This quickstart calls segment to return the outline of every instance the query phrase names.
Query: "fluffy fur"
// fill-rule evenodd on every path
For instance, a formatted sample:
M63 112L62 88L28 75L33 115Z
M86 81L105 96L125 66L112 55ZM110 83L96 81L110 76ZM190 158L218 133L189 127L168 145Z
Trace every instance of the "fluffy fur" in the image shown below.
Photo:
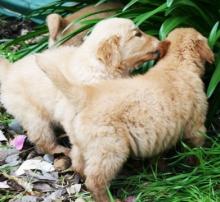
M122 7L121 3L117 3L107 2L109 3L105 3L95 6L94 5L85 7L74 13L64 18L61 16L57 14L52 14L48 15L47 19L47 23L49 31L49 47L51 47L60 39L70 33L78 29L83 25L80 23L74 23L74 20L76 20L83 16L94 13L98 12L100 13L87 17L86 20L99 19L106 18L111 16L115 13L111 11L105 12L100 12L105 10L118 9ZM87 32L87 30L85 30L63 43L62 45L72 45L77 46L81 45Z
M45 62L51 62L52 67L54 63L59 66L59 70L71 81L83 83L93 83L102 80L128 76L131 69L136 65L146 60L154 59L158 56L159 42L156 38L147 35L137 29L131 20L119 18L112 18L98 23L86 41L79 48L69 47L64 47L47 51L38 55L44 57ZM34 143L44 152L51 153L68 153L68 149L57 144L51 125L54 122L62 122L65 117L62 107L64 102L61 94L54 86L51 82L39 68L35 60L36 55L30 55L13 64L6 64L3 60L0 66L0 71L2 86L2 102L7 110L20 122L27 131L29 139Z
M204 140L203 134L206 130L204 124L207 108L207 101L202 82L201 77L204 73L204 65L206 61L212 63L214 59L212 51L208 46L207 41L202 35L192 28L180 28L171 32L167 38L171 43L167 54L157 65L144 75L133 78L105 81L92 85L82 85L70 82L57 69L55 72L56 63L52 68L50 63L40 56L38 62L43 70L54 83L56 87L60 89L67 99L62 106L64 116L63 117L70 139L74 146L71 153L73 168L86 176L86 186L93 194L97 202L104 202L109 201L106 192L106 187L115 176L130 154L143 158L158 154L176 144L182 133L184 139L187 139L192 145L199 146L203 144Z

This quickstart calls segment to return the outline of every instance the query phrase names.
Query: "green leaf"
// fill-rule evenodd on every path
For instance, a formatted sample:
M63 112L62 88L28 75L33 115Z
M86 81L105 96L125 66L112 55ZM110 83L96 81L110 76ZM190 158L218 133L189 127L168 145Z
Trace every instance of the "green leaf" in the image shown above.
M148 19L148 18L152 17L152 16L157 14L158 13L165 11L167 7L167 5L168 4L164 3L158 7L157 8L153 10L142 14L136 17L134 20L136 22L137 26L138 26Z
M220 36L219 31L218 33L219 22L216 22L211 31L209 35L208 40L210 47L213 48L216 42Z
M140 0L131 0L123 9L123 11L127 10L129 8L137 2Z
M167 0L167 7L169 7L173 4L174 0Z
M196 4L193 1L189 0L177 0L179 1L174 1L174 2L171 7L167 10L166 15L170 15L173 11L173 10L181 8L186 8L186 6L188 6L194 9L196 13L192 13L193 15L196 14L198 15L199 14L202 16L206 23L207 23L211 25L212 23L210 19L209 19L207 14ZM190 11L189 13L185 13L188 15L192 14L191 13Z
M209 96L210 98L213 93L215 89L220 81L220 57L219 57L216 64L216 68L213 74L210 82L208 87L207 94L208 98Z
M170 31L171 31L179 25L184 23L188 18L189 17L172 17L168 19L164 21L164 22L161 26L159 32L159 36L161 40L164 40Z

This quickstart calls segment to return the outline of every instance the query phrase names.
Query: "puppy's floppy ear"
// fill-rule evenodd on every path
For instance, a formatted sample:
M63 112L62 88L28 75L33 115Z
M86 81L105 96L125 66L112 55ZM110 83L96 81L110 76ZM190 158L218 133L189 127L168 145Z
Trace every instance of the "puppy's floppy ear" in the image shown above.
M54 13L55 14L51 14L47 16L47 19L46 19L49 32L50 36L51 39L56 40L57 36L62 30L66 25L66 20L59 15Z
M97 53L96 55L98 59L102 61L105 65L110 66L114 66L114 67L119 65L121 60L121 56L119 48L120 38L119 36L115 35L100 43L98 48Z
M214 54L208 45L207 41L202 39L200 41L200 39L196 41L196 48L202 60L203 59L205 61L206 61L211 64L214 62Z

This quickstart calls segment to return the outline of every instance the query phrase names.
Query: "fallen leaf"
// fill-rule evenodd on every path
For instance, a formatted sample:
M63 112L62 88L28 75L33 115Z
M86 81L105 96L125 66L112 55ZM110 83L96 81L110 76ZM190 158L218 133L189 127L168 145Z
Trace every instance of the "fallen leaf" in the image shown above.
M2 181L4 182L0 182L0 189L6 189L11 187L7 184L7 181Z
M8 184L12 187L16 187L16 190L21 190L23 189L30 193L33 193L32 188L33 190L33 186L30 181L28 181L25 179L17 177L12 175L8 175L7 173L3 173L3 176L7 178L8 180L9 178ZM9 183L10 181L10 185Z
M39 201L39 197L33 196L23 196L18 198L12 199L8 202L38 202Z
M12 154L6 157L5 159L5 163L7 163L7 165L12 166L10 167L15 166L16 166L20 164L21 162L21 160L18 153L14 154Z
M81 187L83 185L79 184L75 184L73 185L69 186L71 187L66 188L69 195L77 193L79 193L81 189Z
M61 189L59 190L58 190L49 195L45 198L44 198L43 202L53 202L59 200L57 199L62 199L63 195L66 193L65 189Z
M35 190L41 192L50 192L55 190L56 188L53 187L46 183L42 183L40 182L38 183L34 183L33 188Z
M9 147L0 147L0 161L5 161L5 159L9 156L14 154L18 154L18 151L16 149Z
M4 135L1 129L0 131L0 142L5 141L7 141L7 139Z
M27 174L25 175L33 179L36 179L36 182L56 182L58 179L58 172L38 172L30 170L26 170L25 174Z
M24 161L15 173L15 175L19 176L24 174L26 170L35 170L33 169L40 170L46 172L50 172L55 170L53 165L45 161L38 159L31 159Z
M20 151L21 150L23 149L24 144L27 137L26 135L19 135L17 136L12 140L10 144L16 148L16 149Z

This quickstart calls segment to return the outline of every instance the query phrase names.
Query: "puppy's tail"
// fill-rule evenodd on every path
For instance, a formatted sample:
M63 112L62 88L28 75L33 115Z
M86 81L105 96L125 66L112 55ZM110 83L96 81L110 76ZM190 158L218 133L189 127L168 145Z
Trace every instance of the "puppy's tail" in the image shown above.
M2 80L6 77L10 64L6 59L0 57L0 82L2 82Z
M53 58L49 58L44 55L36 55L36 61L39 67L46 75L52 82L74 106L74 108L78 109L83 107L89 93L89 86L83 85L78 84L73 81L70 82L63 74L59 69L54 59Z

